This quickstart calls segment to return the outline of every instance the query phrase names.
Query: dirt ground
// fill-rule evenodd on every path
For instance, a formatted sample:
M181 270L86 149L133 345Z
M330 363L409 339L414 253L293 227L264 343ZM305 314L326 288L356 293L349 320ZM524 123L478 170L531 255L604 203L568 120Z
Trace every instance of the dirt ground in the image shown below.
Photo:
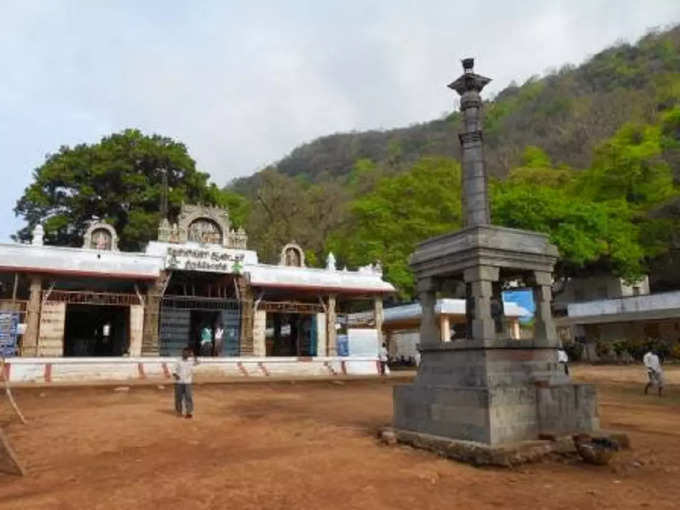
M0 421L30 473L24 478L0 474L0 509L129 509L137 508L210 509L301 509L528 508L533 509L678 508L680 464L680 370L666 370L671 383L666 397L642 396L643 370L638 367L573 367L574 377L598 383L602 426L629 432L634 449L619 454L609 467L586 466L575 459L556 459L512 469L476 468L404 446L382 446L375 437L379 428L390 423L392 386L404 380L379 380L203 385L195 386L196 416L193 420L177 419L172 409L172 387L132 387L129 392L116 392L106 387L21 389L14 393L30 423L24 427L12 416L6 403L0 407Z

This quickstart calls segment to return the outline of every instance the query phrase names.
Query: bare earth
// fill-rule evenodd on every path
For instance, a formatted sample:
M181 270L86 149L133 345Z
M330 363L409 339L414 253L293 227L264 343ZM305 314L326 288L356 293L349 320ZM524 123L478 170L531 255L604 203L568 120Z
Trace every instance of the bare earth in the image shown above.
M573 367L575 378L597 382L600 392L600 412L603 426L629 432L634 450L619 454L609 467L586 466L575 459L549 461L513 469L481 469L439 458L433 454L401 446L382 446L376 439L377 430L391 421L391 389L397 380L198 385L194 388L197 411L195 420L177 419L172 410L172 387L132 387L129 392L115 392L110 388L57 388L16 390L16 397L30 423L24 427L11 415L7 402L0 409L0 421L30 473L24 478L0 474L0 508L15 509L159 509L336 508L403 509L428 508L529 508L533 509L678 508L680 497L680 430L680 370L667 369L668 395L663 398L642 395L643 369L638 367Z

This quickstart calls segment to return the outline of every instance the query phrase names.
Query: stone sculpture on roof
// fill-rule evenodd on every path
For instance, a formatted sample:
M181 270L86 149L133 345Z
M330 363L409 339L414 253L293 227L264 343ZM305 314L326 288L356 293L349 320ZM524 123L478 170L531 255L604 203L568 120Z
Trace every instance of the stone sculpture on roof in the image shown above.
M162 242L177 243L193 242L203 244L218 245L226 248L247 249L247 236L242 227L232 230L228 210L211 206L182 204L181 210L176 223L172 225L166 217L161 220L158 230L158 240Z
M300 246L293 241L293 242L286 244L281 250L279 265L293 267L305 267L305 257L304 252Z
M105 251L118 251L118 237L115 228L111 225L100 220L94 220L89 223L89 225L83 237L83 248L100 250Z

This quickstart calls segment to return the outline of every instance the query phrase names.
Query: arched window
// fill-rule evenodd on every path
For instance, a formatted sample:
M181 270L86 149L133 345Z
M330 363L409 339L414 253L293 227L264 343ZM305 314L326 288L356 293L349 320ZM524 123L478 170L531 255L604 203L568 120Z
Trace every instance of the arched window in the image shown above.
M212 220L207 218L198 218L189 224L188 235L188 240L204 244L222 244L222 232L218 224Z

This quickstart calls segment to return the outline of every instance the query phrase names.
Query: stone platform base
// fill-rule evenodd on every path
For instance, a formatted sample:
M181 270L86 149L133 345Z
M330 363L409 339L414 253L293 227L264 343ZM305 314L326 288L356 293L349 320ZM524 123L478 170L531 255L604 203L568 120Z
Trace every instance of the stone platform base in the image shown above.
M461 440L387 427L380 432L381 439L388 444L403 443L417 448L429 450L441 456L479 466L485 465L507 467L525 463L538 461L550 454L563 454L576 453L576 448L571 436L565 436L542 440L534 440L498 445L490 445L473 441ZM621 448L630 448L630 443L627 434L602 430L589 434L593 437L605 437L617 441Z

